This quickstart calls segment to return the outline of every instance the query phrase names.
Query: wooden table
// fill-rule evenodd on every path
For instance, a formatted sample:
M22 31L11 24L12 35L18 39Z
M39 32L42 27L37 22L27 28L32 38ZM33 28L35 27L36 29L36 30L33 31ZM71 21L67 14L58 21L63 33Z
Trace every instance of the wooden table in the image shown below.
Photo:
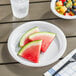
M67 20L61 19L57 17L51 12L50 7L50 1L48 0L30 0L30 8L29 15L26 17L22 19L18 19L14 17L13 16L12 14L9 0L0 0L0 75L3 76L42 76L44 72L45 72L59 61L63 58L70 52L71 52L72 49L76 48L76 20ZM32 68L25 66L22 65L13 59L10 55L7 48L7 40L10 34L15 28L24 23L30 21L37 21L37 20L41 21L45 21L55 24L62 29L65 35L66 35L67 41L68 44L67 49L65 53L61 59L60 59L55 63L46 67L38 68Z

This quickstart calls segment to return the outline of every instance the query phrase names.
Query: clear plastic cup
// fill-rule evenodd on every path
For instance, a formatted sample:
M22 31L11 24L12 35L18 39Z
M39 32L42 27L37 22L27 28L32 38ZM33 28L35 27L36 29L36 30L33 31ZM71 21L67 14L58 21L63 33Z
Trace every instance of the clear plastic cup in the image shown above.
M18 18L23 18L28 15L29 7L29 0L10 0L12 9L13 15Z

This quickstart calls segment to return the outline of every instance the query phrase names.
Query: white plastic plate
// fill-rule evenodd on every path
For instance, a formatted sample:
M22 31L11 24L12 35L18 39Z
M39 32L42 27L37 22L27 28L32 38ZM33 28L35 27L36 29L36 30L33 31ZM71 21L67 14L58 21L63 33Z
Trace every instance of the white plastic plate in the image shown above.
M46 66L53 63L59 59L64 53L66 49L67 43L65 36L61 30L56 26L50 23L42 21L31 21L33 22L28 22L18 27L13 31L9 37L8 42L8 48L10 53L13 58L22 64L29 66L35 67L39 67ZM28 30L36 26L37 26L38 26L40 30L40 31L44 31L56 33L57 34L54 40L45 53L41 53L40 56L39 63L34 63L27 60L17 55L17 54L20 49L18 46L19 45L19 41L23 34Z

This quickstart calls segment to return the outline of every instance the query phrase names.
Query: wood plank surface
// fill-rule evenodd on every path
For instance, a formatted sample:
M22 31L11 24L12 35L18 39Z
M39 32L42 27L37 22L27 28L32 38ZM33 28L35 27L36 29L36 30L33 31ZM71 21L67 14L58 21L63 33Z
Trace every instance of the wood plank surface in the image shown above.
M5 63L12 62L16 62L11 56L8 51L7 44L0 44L0 63Z
M0 4L9 4L10 2L10 0L0 0ZM45 1L50 1L48 0L30 0L30 2L34 2Z
M6 4L10 3L10 0L0 0L0 4Z
M52 23L56 25L61 29L62 29L62 30L66 36L76 36L76 24L75 26L76 20L66 20L60 19L62 20L59 19L57 20L48 20L46 21ZM4 24L0 24L0 42L6 42L9 36L12 31L13 30L20 25L24 23L25 22L21 23L16 23Z
M22 19L18 19L13 16L12 14L11 7L9 6L1 6L0 9L0 23L4 22L8 22L19 21L34 20L44 19L53 18L58 18L51 12L50 7L50 2L46 2L44 3L40 3L30 4L29 13L27 17L26 15L26 17Z
M59 19L57 20L52 20L48 21L56 25L63 31L66 36L76 36L76 19L74 20L69 20Z
M22 64L13 64L7 65L3 65L1 66L0 64L0 75L3 76L43 76L43 73L47 71L49 69L55 64L57 63L55 63L46 67L37 68L33 68L21 65Z
M30 8L29 15L26 17L22 19L18 19L14 17L13 17L10 5L9 6L10 1L9 3L10 0L0 0L0 6L1 4L0 9L0 64L2 63L6 63L4 64L5 65L0 65L0 74L2 76L42 76L42 74L50 68L57 63L57 62L53 64L46 67L38 68L31 68L18 63L19 64L15 63L15 64L12 62L18 62L14 60L11 56L8 51L7 44L7 40L11 32L17 27L21 24L24 24L22 23L30 21L34 20L33 21L37 20L41 20L53 23L54 24L61 28L65 35L68 36L76 36L76 24L75 26L76 20L69 20L57 19L58 17L53 14L50 9L50 4L49 0L31 0L29 1L33 3L30 3ZM75 48L76 48L76 37L70 37L72 38L67 38L67 43L68 45L66 51L62 57L64 57L69 53ZM8 65L7 65L5 64L7 63L11 63ZM8 7L7 5L8 3ZM6 24L7 23L9 24ZM14 64L11 64L12 63Z
M0 63L6 63L11 62L15 62L15 61L10 55L8 51L7 46L6 44L0 44ZM70 52L71 52L72 49L76 48L76 37L74 38L67 38L67 43L68 45L65 53L63 57L65 56Z
M31 68L31 67L28 67L21 64L9 64L9 65L0 65L0 74L1 76L10 76L11 75L11 76L43 76L43 73L45 72L53 66L58 62L55 63L46 67L41 67L41 68ZM7 60L10 61L11 60L11 61L14 61L11 59L11 56L9 56L8 51L5 44L0 44L0 48L3 48L3 49L0 49L0 54L1 55L0 58L2 58L2 59L0 59L0 61L3 61L3 62L7 61ZM66 56L68 53L71 52L72 49L74 49L76 47L75 44L76 44L76 38L68 38L67 40L68 40L68 47L64 55ZM3 46L1 47L1 46ZM5 48L5 49L4 49ZM6 55L5 55L6 54Z

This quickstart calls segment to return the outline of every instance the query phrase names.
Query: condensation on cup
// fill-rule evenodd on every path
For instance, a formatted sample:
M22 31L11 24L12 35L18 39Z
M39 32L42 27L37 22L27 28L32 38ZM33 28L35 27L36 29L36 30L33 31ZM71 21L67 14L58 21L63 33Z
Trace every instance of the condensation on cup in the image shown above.
M12 11L14 16L18 18L23 18L27 16L29 11L29 0L10 0L11 2Z

